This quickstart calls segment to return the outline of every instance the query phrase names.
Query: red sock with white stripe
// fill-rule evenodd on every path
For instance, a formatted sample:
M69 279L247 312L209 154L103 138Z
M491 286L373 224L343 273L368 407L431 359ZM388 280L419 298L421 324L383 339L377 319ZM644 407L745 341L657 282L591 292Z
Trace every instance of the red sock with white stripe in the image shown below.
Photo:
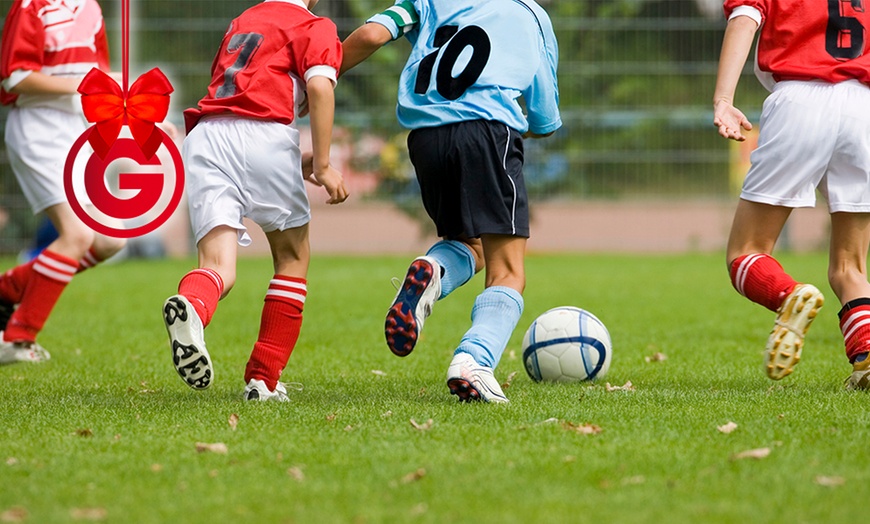
M206 268L200 268L188 272L179 282L178 293L190 301L205 328L209 324L216 309L223 292L224 286L223 280L216 271Z
M45 249L34 261L29 281L25 289L19 306L11 317L4 333L4 341L35 341L36 336L43 327L50 313L64 289L76 273L78 268L78 262L72 259Z
M287 363L298 339L302 322L302 314L307 293L306 279L279 275L275 275L271 281L265 299L258 338L246 367L245 376L246 384L252 379L263 380L270 391L274 391L281 374Z
M840 328L844 338L846 353L850 362L854 362L855 358L860 354L870 352L870 298L860 298L851 301L844 305L838 313L840 321Z
M0 299L11 304L18 304L22 300L23 294L32 272L32 267L36 259L8 270L0 278Z
M732 263L730 269L731 282L737 291L748 299L765 307L775 312L780 307L787 295L793 291L797 283L792 277L785 273L781 265L772 257L766 254L748 254L735 259Z
M9 270L0 277L0 299L13 304L17 304L21 302L27 283L31 275L32 267L36 259L35 259ZM100 263L104 260L99 258L92 247L78 263L78 272L82 272Z
M100 263L104 260L97 255L93 248L90 248L79 262L78 268L78 272L81 272L91 268Z

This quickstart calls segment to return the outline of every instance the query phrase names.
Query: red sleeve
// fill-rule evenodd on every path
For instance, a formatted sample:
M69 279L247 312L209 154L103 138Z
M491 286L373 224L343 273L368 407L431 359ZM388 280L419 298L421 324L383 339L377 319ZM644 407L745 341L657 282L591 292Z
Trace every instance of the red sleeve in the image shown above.
M330 20L323 18L316 18L311 21L307 30L301 31L300 36L291 42L291 51L295 64L300 68L298 72L301 78L305 78L306 72L311 68L317 66L328 66L334 68L337 76L342 60L342 49L335 24Z
M111 71L109 48L106 30L105 22L103 22L98 33L95 36L95 42L97 61L100 69L106 71Z
M38 71L42 68L45 37L42 23L31 3L29 8L21 8L22 3L18 1L13 4L5 21L0 48L0 78L8 78L13 71L20 70Z
M730 18L733 11L740 6L745 6L757 9L761 14L763 20L767 18L767 8L768 0L725 0L723 8L724 10L726 19Z

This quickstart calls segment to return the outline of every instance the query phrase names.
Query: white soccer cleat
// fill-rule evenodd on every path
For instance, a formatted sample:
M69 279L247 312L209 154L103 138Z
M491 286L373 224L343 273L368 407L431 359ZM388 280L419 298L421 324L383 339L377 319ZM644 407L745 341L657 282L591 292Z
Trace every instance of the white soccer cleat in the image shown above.
M256 379L251 379L245 387L244 396L245 400L252 401L265 401L290 402L285 385L279 381L274 391L270 391L264 381Z
M794 366L799 362L806 332L824 303L824 298L821 292L814 286L810 284L798 284L794 289L785 299L778 311L775 325L768 339L765 351L765 366L768 377L774 380L779 380L792 373Z
M856 359L853 365L853 373L845 380L845 386L847 390L854 390L863 391L870 390L870 359L867 354L859 355L860 360Z
M398 356L406 356L412 352L419 338L425 319L431 314L434 303L439 299L441 292L441 267L433 258L426 256L417 257L411 264L405 279L399 289L387 314L385 324L385 335L388 346L393 353Z
M492 368L482 366L476 363L471 355L463 352L455 355L449 366L447 374L447 383L451 393L458 396L461 401L465 402L480 400L491 403L505 403L509 401L504 394L499 383L494 377Z
M173 363L179 375L187 385L194 389L201 390L209 387L214 377L213 366L204 342L204 328L201 320L188 299L181 295L175 295L166 299L163 308L164 320L171 344Z
M50 360L50 354L40 345L35 342L7 342L2 340L2 331L0 331L0 365L6 365L24 362L38 363Z

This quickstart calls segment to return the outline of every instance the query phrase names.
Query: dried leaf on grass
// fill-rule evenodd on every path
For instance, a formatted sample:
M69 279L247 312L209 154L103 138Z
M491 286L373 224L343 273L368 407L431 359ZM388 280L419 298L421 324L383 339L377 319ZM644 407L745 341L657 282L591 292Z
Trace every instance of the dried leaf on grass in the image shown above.
M423 467L405 475L401 480L401 484L406 484L417 481L426 476L426 471Z
M820 486L831 487L838 487L844 485L846 481L845 478L838 476L823 476L819 475L814 478L814 482Z
M8 466L12 466L18 463L18 459L14 457L9 457L6 459L6 463Z
M377 376L387 376L387 373L383 372L385 371L374 369L376 370L371 370L372 374L376 375Z
M162 465L158 463L155 463L150 466L150 470L153 472L159 472L163 470L163 466Z
M197 442L195 446L196 451L200 453L209 452L219 454L228 454L228 446L224 443L205 443Z
M389 410L387 411L381 415L382 418L386 418L391 417L393 413L391 412L393 411Z
M501 384L501 387L506 389L510 387L513 380L516 376L519 373L515 371L509 374L504 383Z
M75 431L75 435L82 437L91 437L93 436L93 432L91 429L87 428L80 428Z
M228 421L228 423L231 430L235 431L237 427L239 419L239 415L235 413L233 413L229 416Z
M659 362L666 360L667 356L664 354L660 352L656 352L653 355L647 356L645 358L646 363Z
M301 482L304 480L304 474L300 467L296 466L292 466L287 470L287 474L296 481Z
M589 423L578 424L568 421L562 421L561 424L563 428L567 430L576 432L580 434L598 434L602 432L602 427Z
M635 391L635 388L631 382L632 381L628 381L622 386L613 386L609 383L605 383L605 387L606 391L610 392L617 391Z
M770 448L758 448L740 452L732 455L731 460L737 460L750 458L753 459L762 459L767 457L771 452Z
M329 414L325 417L328 422L330 422L334 421L337 416L337 412L334 412Z
M732 421L730 421L725 424L721 426L717 426L717 430L722 433L727 434L731 433L738 428L738 425Z
M104 508L72 508L70 511L70 515L73 520L84 520L97 521L104 520L107 516L107 510Z
M414 419L410 419L410 424L416 429L420 431L426 431L432 428L434 424L434 420L430 418L424 424L417 423Z
M26 508L18 506L14 506L0 513L0 522L25 522L29 516Z

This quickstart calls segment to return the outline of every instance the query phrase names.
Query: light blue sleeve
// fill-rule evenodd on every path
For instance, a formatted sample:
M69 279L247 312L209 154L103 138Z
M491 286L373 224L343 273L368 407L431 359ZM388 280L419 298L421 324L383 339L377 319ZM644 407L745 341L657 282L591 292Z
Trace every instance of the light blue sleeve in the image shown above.
M548 16L539 16L544 34L544 54L539 67L530 86L523 92L523 96L528 114L529 130L534 133L542 135L550 133L561 127L562 123L559 108L559 95L557 75L558 55L558 45Z

